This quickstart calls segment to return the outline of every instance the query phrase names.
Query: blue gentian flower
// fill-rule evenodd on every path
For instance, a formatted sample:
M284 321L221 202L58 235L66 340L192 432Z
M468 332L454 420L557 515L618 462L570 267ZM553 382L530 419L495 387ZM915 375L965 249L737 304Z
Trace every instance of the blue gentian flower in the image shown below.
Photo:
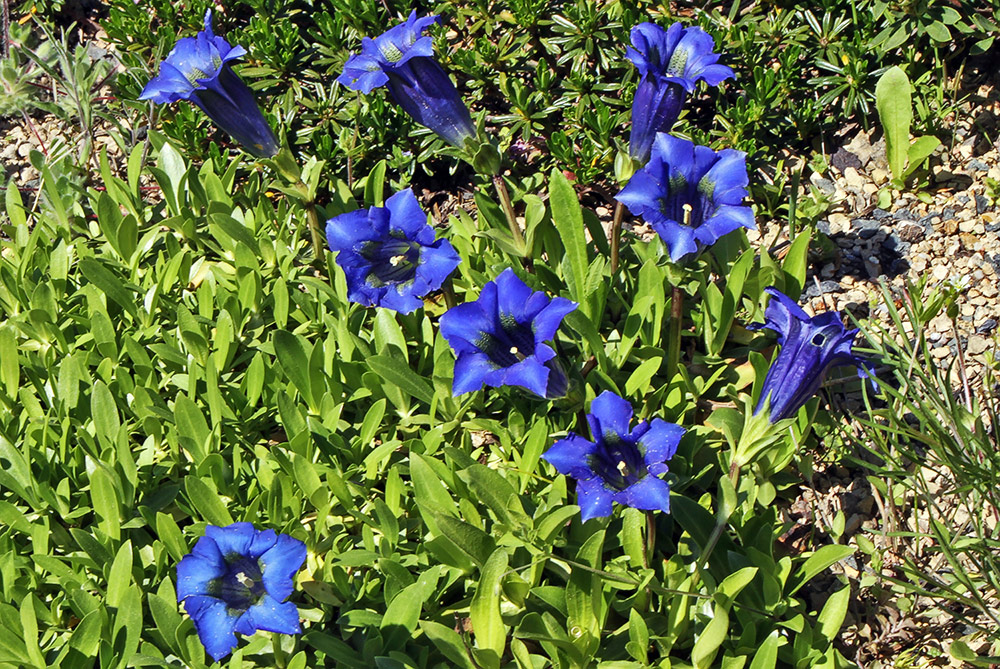
M633 411L631 404L610 391L606 391L593 400L587 419L594 442L570 432L566 438L558 441L542 456L560 472L578 480L577 492L582 520L611 515L613 502L643 510L660 510L669 513L669 486L662 476L669 470L665 463L675 454L679 442L685 431L682 427L657 418L650 422L642 421L630 430Z
M452 81L433 57L432 37L421 35L428 26L438 21L438 16L428 16L418 19L414 10L405 23L396 26L374 39L363 37L361 53L352 55L347 61L338 82L352 89L368 94L375 88L387 85L390 95L414 120L428 128L456 147L464 148L466 141L476 136L476 130L469 113Z
M559 297L551 298L542 292L534 292L508 267L493 281L487 282L476 301L455 306L440 318L440 331L457 355L454 374L453 391L455 396L482 388L484 384L493 387L513 385L521 386L541 397L552 399L565 393L568 381L555 359L556 353L546 342L554 337L564 317L578 307L577 303Z
M780 349L765 377L755 415L767 409L770 424L791 417L818 391L828 372L832 367L849 365L856 367L859 377L874 381L864 362L852 353L852 346L858 329L846 330L838 312L826 312L811 318L792 300L773 287L765 290L771 297L765 312L766 321L762 324L750 325L750 329L768 328L777 333Z
M631 30L632 48L627 49L626 56L638 69L641 77L634 96L631 115L632 121L629 143L630 156L643 165L648 159L657 132L669 132L678 118L688 94L692 92L700 79L715 87L725 79L734 77L733 69L717 63L720 55L713 53L714 42L711 36L698 27L685 28L679 23L675 23L666 30L652 23L642 23Z
M193 103L203 110L219 128L226 132L253 155L262 158L274 156L279 150L278 141L261 111L251 90L233 71L229 63L247 53L241 46L231 46L224 38L214 36L211 25L211 9L205 14L205 29L192 38L180 38L160 67L160 74L146 84L139 99L162 103L169 103L184 99Z
M741 205L747 194L748 176L743 152L727 149L716 152L709 148L660 132L656 137L650 161L632 176L628 184L616 196L634 215L643 217L667 244L671 260L675 261L714 243L721 237L741 227L756 229L752 209Z
M285 601L293 592L295 576L307 556L305 543L286 535L278 535L272 530L258 531L250 523L238 522L225 527L206 526L205 536L199 539L191 553L184 557L177 567L177 595L191 619L207 652L217 661L228 655L237 644L235 633L249 636L260 630L289 634L301 633L298 611L294 603Z
M460 257L449 242L443 239L435 240L435 234L411 189L407 189L390 196L384 206L346 213L329 220L325 229L330 249L339 253L336 260L346 274L350 300L368 306L380 306L408 314L422 305L422 297L439 288L460 263Z

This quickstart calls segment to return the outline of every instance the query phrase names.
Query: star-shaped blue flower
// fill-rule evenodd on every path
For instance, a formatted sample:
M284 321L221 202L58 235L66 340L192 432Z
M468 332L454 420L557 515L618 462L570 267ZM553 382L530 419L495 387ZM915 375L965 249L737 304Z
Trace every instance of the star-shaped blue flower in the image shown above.
M192 38L180 38L160 67L160 74L148 82L139 99L162 103L170 103L180 100L188 100L203 110L219 128L226 132L252 154L258 157L272 157L280 151L277 139L263 115L251 90L233 71L229 63L245 55L246 51L240 46L232 46L224 39L214 35L211 25L211 9L205 14L205 29Z
M278 535L273 530L257 531L250 523L240 522L225 527L207 526L205 534L177 566L177 596L192 620L206 651L217 661L228 655L237 644L236 633L249 636L260 630L289 634L302 632L295 603L285 601L294 591L294 577L304 562L306 555L305 543L286 535Z
M693 92L698 81L703 80L711 86L716 86L725 79L734 77L733 69L717 63L719 56L713 52L714 42L711 36L698 27L685 28L679 23L674 23L666 30L652 23L642 23L631 30L632 48L627 49L626 56L637 68L641 77L633 100L629 152L633 159L644 164L649 158L651 148L657 132L669 132L676 121L686 100L686 95Z
M858 329L846 330L838 312L826 312L810 318L793 300L774 288L765 289L771 297L765 312L766 323L751 325L750 329L767 328L777 333L780 350L771 364L764 381L755 414L767 409L769 421L773 423L793 416L818 391L830 369L837 366L856 366L859 377L869 379L874 385L874 379L862 360L853 354L852 348Z
M756 229L752 209L741 204L747 194L748 178L744 152L728 149L717 151L665 133L658 133L653 146L652 157L646 165L634 174L627 185L616 196L634 215L643 217L667 244L671 260L675 261L714 243L721 237L741 227Z
M666 462L672 458L685 431L682 427L656 418L650 422L642 421L630 430L633 413L630 403L610 391L605 391L593 401L587 418L592 435L593 442L571 432L566 438L556 442L542 457L553 465L560 473L578 479L577 492L582 520L611 515L613 502L638 509L669 511L669 486L662 477L668 470Z
M332 251L339 252L336 261L346 274L350 300L368 306L380 306L408 314L423 304L422 298L440 287L460 263L460 257L449 242L443 239L435 240L435 234L411 189L406 189L391 196L384 206L346 213L329 220L326 227L327 240Z
M434 58L432 38L421 34L427 27L439 20L437 16L417 17L413 10L405 23L395 26L374 39L363 37L361 53L352 55L347 61L338 82L352 89L368 94L375 88L386 85L392 98L411 117L456 147L463 148L467 140L476 136L476 130L469 113L452 81Z
M543 292L534 292L508 267L493 281L487 282L476 301L459 305L449 310L440 319L440 331L457 355L452 393L458 395L480 389L484 384L491 387L515 385L524 387L539 396L551 399L562 395L566 388L566 377L555 361L556 352L546 342L553 339L564 317L578 307L577 303L559 297L551 298Z

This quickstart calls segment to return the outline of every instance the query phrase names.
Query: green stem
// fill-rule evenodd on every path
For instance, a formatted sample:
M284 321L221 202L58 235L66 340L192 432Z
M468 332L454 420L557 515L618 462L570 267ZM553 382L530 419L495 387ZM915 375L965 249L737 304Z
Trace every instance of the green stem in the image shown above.
M666 376L668 383L672 381L678 370L681 346L681 330L683 311L683 290L678 286L672 286L670 325L668 339L667 362Z
M275 632L271 632L272 640L272 644L275 666L279 669L284 669L287 663L287 659L285 654L281 647L281 635Z
M528 251L525 247L525 241L519 226L517 222L510 195L502 176L498 175L493 175L492 180L509 226L516 246L523 249L527 257Z
M645 568L649 568L655 548L656 540L656 528L654 511L646 511L646 543L643 558L643 564Z
M449 310L457 305L458 303L452 283L452 279L449 277L442 286L441 288L445 301L446 305Z
M624 205L620 202L616 202L611 228L609 235L610 253L610 268L612 279L614 278L620 263L620 250L621 232L624 215Z
M314 256L321 266L325 264L325 242L320 224L319 217L315 202L303 202L314 251Z

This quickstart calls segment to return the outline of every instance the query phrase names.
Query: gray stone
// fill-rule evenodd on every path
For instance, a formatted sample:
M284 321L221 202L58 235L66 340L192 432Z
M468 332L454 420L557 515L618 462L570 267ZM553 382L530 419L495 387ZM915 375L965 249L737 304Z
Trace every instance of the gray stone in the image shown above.
M989 166L983 162L977 159L975 159L966 163L966 169L973 171L989 171Z
M996 320L992 318L988 318L980 324L976 330L976 334L990 334L997 328L998 324Z

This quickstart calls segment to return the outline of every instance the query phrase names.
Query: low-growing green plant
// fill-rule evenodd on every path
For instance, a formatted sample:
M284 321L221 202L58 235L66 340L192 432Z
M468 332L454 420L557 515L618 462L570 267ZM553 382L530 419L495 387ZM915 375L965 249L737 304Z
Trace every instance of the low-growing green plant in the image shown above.
M876 105L886 141L886 156L893 178L892 184L896 188L903 188L906 180L940 145L940 141L932 135L922 136L910 139L910 127L912 120L911 86L906 74L897 66L886 71L879 80L876 90Z

